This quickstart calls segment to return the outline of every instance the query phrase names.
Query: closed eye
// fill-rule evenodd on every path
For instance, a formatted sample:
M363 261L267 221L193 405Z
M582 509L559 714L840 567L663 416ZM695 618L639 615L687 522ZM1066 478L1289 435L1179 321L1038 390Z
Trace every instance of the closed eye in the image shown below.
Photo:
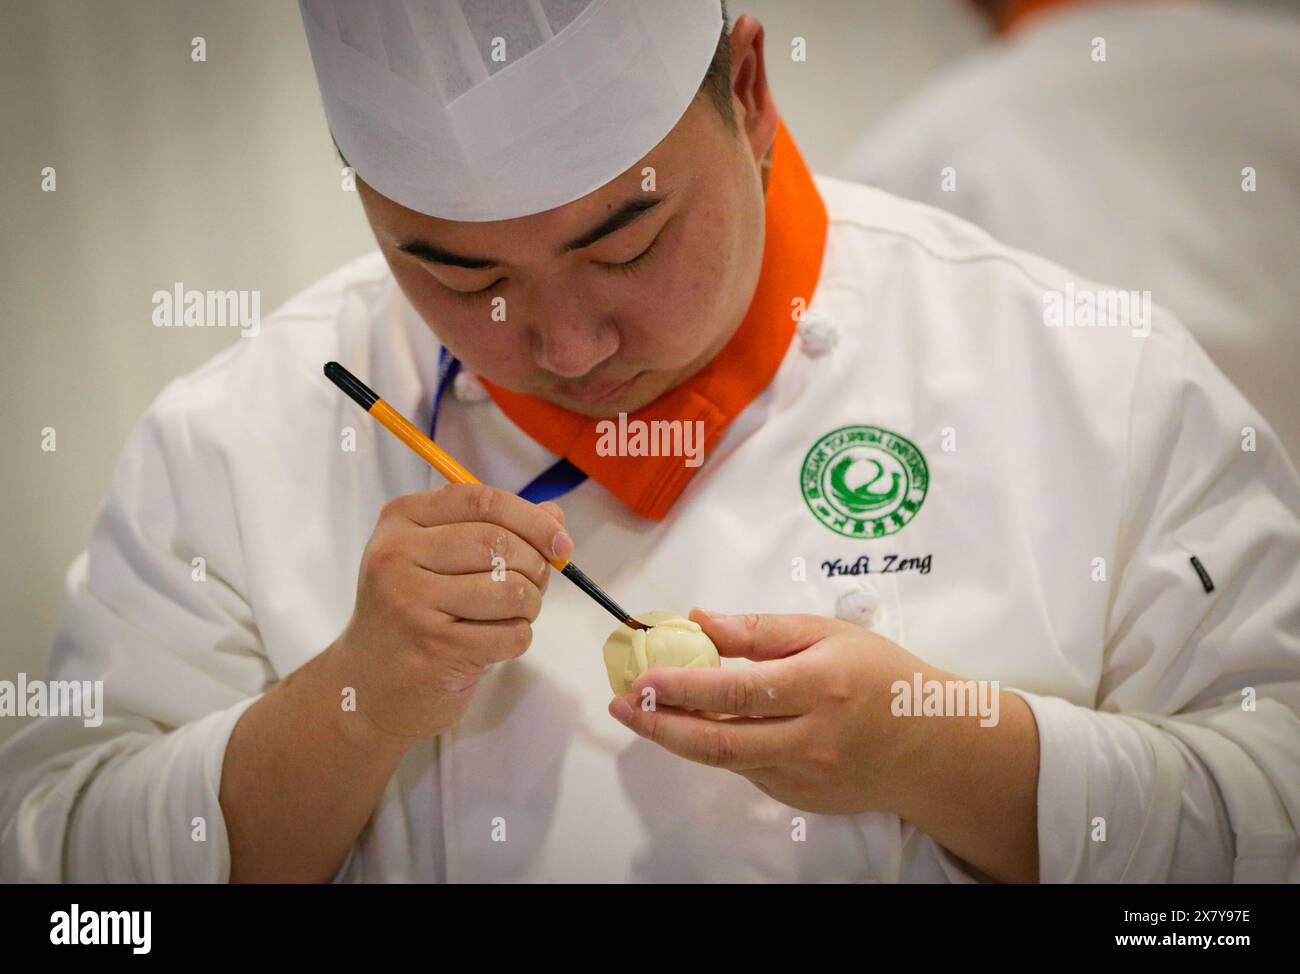
M494 289L504 282L505 278L500 278L483 288L471 291L458 290L450 287L438 280L435 275L434 279L444 291L454 297L470 301L476 301L487 296Z
M607 270L626 273L633 273L646 263L655 251L655 247L663 233L663 227L645 249L641 253L627 261L621 262L609 262L597 261L596 263Z
M594 261L598 266L610 271L631 274L636 272L649 261L655 252L657 244L662 236L667 224L666 222L649 244L641 253L626 261L616 262ZM453 297L468 301L476 301L488 296L490 292L503 283L507 278L499 278L483 288L471 291L460 290L449 287L435 277L435 279L442 289Z

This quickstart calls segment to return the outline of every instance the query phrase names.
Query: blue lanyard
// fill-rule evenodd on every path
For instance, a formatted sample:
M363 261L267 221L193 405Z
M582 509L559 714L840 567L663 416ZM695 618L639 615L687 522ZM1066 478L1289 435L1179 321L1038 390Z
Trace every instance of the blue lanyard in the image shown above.
M586 479L587 475L566 458L562 458L537 476L518 492L519 497L536 504L561 496L574 489ZM438 366L438 382L433 400L431 420L429 426L429 437L436 440L436 427L442 399L446 388L454 379L461 367L461 362L441 347Z

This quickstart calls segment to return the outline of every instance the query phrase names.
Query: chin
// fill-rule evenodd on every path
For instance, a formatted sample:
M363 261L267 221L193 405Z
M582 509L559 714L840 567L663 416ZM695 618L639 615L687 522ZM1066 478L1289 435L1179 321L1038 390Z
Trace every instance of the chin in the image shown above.
M556 396L544 396L547 400L572 412L593 418L616 418L621 412L630 414L649 404L666 392L668 388L658 388L659 382L649 386L643 379L633 385L645 385L645 391L639 391L633 396L624 395L608 401L598 402L584 402Z
M640 404L634 401L626 402L615 401L596 403L586 403L574 401L562 400L555 403L570 411L593 419L610 418L615 418L621 413L631 413L640 408Z

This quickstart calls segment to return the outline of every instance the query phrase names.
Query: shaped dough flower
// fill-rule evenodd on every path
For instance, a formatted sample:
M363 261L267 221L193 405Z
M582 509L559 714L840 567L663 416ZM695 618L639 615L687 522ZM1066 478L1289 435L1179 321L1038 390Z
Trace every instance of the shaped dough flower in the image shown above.
M720 656L714 644L697 623L667 611L638 613L635 618L652 626L651 630L637 630L621 625L608 637L604 645L604 657L611 688L615 694L630 692L636 679L644 672L655 667L673 666L692 667L721 667Z

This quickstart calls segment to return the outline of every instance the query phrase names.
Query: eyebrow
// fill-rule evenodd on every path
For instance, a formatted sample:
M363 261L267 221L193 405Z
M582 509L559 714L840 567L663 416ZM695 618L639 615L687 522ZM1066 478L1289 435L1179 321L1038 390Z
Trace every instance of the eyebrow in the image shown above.
M590 230L569 241L557 251L558 255L585 248L605 237L627 226L668 198L672 192L667 192L657 195L642 195L626 201ZM396 249L424 261L471 269L483 269L498 266L501 262L494 258L469 256L452 252L420 239L412 239L401 242Z

